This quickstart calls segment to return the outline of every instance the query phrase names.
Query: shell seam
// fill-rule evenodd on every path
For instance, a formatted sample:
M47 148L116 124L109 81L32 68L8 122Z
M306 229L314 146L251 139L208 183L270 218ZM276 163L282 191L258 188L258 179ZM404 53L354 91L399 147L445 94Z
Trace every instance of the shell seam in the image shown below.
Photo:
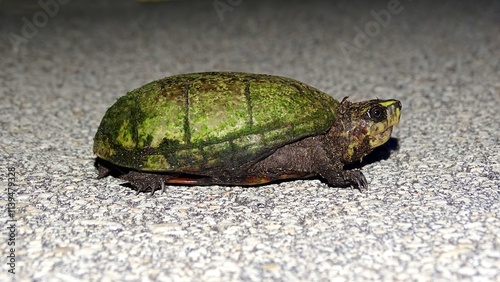
M190 144L191 142L190 128L189 113L189 92L191 85L191 83L189 83L186 87L184 93L184 110L185 114L184 121L184 133L185 131L184 137L186 144Z

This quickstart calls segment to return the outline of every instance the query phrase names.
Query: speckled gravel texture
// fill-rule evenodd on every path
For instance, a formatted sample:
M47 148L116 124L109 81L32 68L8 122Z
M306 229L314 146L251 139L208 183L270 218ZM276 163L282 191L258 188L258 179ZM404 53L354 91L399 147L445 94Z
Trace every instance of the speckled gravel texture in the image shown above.
M144 4L132 1L69 1L50 16L34 1L0 1L0 162L2 221L0 281L458 281L500 281L500 143L500 5L494 1L443 1L433 5L415 1L401 1L387 23L377 24L374 14L398 3L391 1L272 1L177 1ZM316 87L339 99L348 95L353 102L377 97L401 99L403 106L402 119L389 144L376 152L362 168L369 182L369 192L329 187L319 180L299 180L253 188L213 186L201 187L169 186L165 194L139 194L116 178L97 180L92 147L94 134L105 111L121 95L152 80L181 73L217 70L242 71L289 76ZM8 273L7 177L9 167L15 168L15 227L15 275ZM235 6L219 16L213 4L231 3ZM12 34L24 35L24 41L12 44ZM35 31L24 26L36 20ZM355 37L367 27L369 35ZM340 46L351 46L346 54Z

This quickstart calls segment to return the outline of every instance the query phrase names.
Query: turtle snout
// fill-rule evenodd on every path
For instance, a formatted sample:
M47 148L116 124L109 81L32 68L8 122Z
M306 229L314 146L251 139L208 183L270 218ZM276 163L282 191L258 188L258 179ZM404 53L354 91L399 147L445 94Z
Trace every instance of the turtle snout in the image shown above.
M400 101L396 100L392 100L392 103L388 103L386 107L387 113L387 126L390 127L398 124L400 119L401 111L402 106Z

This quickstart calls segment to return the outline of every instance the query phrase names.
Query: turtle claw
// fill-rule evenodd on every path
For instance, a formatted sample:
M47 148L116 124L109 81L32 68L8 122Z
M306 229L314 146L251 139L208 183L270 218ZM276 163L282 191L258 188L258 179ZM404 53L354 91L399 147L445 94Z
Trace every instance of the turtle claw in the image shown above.
M151 192L150 196L153 196L158 187L160 189L161 189L163 195L165 191L165 179L164 181L163 177L159 176L157 180L156 178L156 181L153 181L151 188Z
M165 192L165 182L163 181L161 181L161 189L163 195Z
M360 170L349 170L344 173L344 180L350 184L351 184L361 192L363 193L367 191L368 189L368 183L366 178Z
M326 179L329 185L337 187L342 187L351 186L360 190L360 192L366 192L368 187L368 182L363 174L360 170L354 169L356 170L347 170L340 173L320 174L322 176Z
M135 196L139 195L142 190L139 188L138 188L136 193Z

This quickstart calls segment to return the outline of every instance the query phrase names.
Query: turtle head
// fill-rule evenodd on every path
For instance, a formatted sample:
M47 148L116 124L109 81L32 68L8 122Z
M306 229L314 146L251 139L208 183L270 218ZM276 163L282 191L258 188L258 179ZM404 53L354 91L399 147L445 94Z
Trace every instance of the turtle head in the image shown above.
M401 108L401 103L397 100L380 100L378 99L354 103L348 101L347 97L343 99L338 108L338 116L334 125L327 134L336 141L336 146L341 145L341 158L344 163L350 163L360 160L375 148L387 142L391 135L393 127L399 123Z

